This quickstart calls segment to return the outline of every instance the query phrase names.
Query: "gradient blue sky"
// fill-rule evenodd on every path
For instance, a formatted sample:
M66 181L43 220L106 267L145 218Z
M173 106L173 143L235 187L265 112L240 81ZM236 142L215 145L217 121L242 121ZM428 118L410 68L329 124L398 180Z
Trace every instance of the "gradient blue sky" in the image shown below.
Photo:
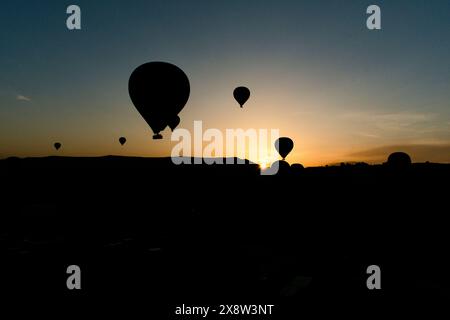
M287 160L312 165L344 161L381 162L391 150L404 150L410 153L415 161L450 161L450 0L406 1L244 1L16 1L3 0L0 5L0 157L53 155L52 142L62 141L61 155L95 155L116 154L150 156L169 156L172 148L169 131L164 131L164 141L153 141L150 129L132 105L127 92L128 77L135 67L148 61L161 60L175 63L185 71L191 81L191 97L181 115L181 127L191 129L194 120L202 120L206 128L278 128L282 134L294 138L295 148ZM375 3L382 8L382 31L369 31L366 27L366 7ZM80 5L82 12L82 31L69 31L66 27L66 7L71 4ZM232 89L239 85L247 85L253 93L243 111L232 98ZM129 138L125 148L118 145L117 138L123 134Z

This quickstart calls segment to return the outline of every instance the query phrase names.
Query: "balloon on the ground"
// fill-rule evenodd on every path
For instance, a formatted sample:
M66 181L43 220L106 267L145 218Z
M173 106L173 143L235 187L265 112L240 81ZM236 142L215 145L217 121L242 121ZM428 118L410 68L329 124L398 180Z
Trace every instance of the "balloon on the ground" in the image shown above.
M137 67L132 73L129 80L128 86L130 98L138 111L151 128L154 134L153 139L159 139L163 138L159 131L163 131L168 125L172 128L178 125L176 118L178 114L184 107L188 100L190 92L190 85L189 80L185 73L175 65L165 62L150 62Z
M304 170L304 166L302 164L298 163L295 163L291 165L291 168L295 170L301 171Z
M290 166L291 172L294 175L301 175L305 170L304 166L301 164L299 163L295 163Z
M128 140L124 137L120 137L119 139L119 143L123 146L126 142Z
M388 158L387 164L391 167L400 168L405 168L410 166L412 162L410 157L407 153L403 152L395 152L391 154L390 154Z
M278 175L282 175L289 174L290 172L290 164L283 160L278 160L271 164L271 170Z
M282 158L284 160L291 151L292 151L294 145L293 140L287 137L279 137L275 142L275 147L278 152Z
M241 86L236 88L235 88L233 92L233 95L235 99L239 104L242 109L243 106L249 98L250 96L250 90L246 87Z

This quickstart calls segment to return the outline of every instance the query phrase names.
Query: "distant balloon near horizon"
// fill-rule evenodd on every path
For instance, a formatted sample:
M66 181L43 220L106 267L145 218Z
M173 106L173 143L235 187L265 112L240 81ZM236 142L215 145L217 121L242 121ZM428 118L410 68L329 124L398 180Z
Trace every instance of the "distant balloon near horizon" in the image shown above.
M242 109L244 107L242 106L246 103L250 96L250 90L246 87L241 86L236 88L235 88L233 92L233 95L235 99L239 104Z
M301 175L305 172L305 169L303 165L299 163L295 163L290 166L291 172L294 175L300 176Z
M123 146L126 142L128 140L124 137L120 137L119 139L119 143Z
M137 67L130 76L128 85L129 95L134 105L138 111L151 128L154 134L152 139L162 139L160 132L168 126L173 130L178 126L180 119L178 115L188 101L190 93L190 84L187 75L178 67L172 64L165 62L150 62Z
M275 142L275 147L278 152L284 161L287 156L292 150L294 146L294 144L293 140L287 137L279 137Z
M54 147L57 151L58 150L61 148L62 144L58 142L54 143Z
M397 168L404 168L409 167L412 163L411 157L406 153L404 152L395 152L391 154L390 154L387 161L387 164L392 167Z
M278 160L271 164L271 170L273 170L278 175L285 175L290 173L291 169L290 164L283 160Z
M304 166L302 164L298 163L295 163L291 165L291 168L295 170L304 170Z

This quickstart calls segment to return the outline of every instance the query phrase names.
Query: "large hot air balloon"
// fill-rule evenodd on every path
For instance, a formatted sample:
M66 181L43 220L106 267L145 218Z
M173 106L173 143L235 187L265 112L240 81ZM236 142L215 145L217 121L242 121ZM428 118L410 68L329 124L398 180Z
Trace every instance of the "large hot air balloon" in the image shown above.
M289 153L290 153L293 148L294 145L293 140L287 137L279 137L275 142L275 147L278 152L282 158L284 160Z
M54 142L54 147L57 151L58 150L61 148L61 143L57 142L55 144Z
M120 137L119 139L119 143L123 146L126 142L127 141L125 137Z
M246 87L241 86L236 88L235 88L233 92L233 95L235 99L239 104L242 109L243 106L249 98L250 96L250 90Z
M173 130L179 123L178 113L182 110L188 100L190 92L190 85L189 80L185 73L179 68L172 64L164 62L149 62L138 67L133 71L130 77L128 86L130 98L138 111L154 132L153 139L162 139L161 132L169 125Z

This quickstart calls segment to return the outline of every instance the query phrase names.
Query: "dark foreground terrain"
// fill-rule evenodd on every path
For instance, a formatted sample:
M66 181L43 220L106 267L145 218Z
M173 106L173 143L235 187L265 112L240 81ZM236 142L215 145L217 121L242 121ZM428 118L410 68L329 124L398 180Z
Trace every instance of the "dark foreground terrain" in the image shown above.
M15 312L28 312L34 315L49 314L59 309L59 320L76 311L86 315L122 315L126 319L196 319L202 316L176 316L175 308L183 304L193 306L217 306L221 304L274 304L273 315L239 316L210 314L207 318L299 319L303 314L356 316L361 320L377 311L383 315L413 313L422 307L430 311L447 305L450 298L448 209L450 165L416 164L406 168L361 165L313 168L271 176L260 176L258 168L252 164L228 166L189 165L173 166L170 159L106 157L98 158L50 158L11 159L0 160L1 201L0 234L2 304L15 307ZM82 290L68 290L66 268L71 264L80 265ZM368 290L366 268L374 264L381 267L381 290Z

